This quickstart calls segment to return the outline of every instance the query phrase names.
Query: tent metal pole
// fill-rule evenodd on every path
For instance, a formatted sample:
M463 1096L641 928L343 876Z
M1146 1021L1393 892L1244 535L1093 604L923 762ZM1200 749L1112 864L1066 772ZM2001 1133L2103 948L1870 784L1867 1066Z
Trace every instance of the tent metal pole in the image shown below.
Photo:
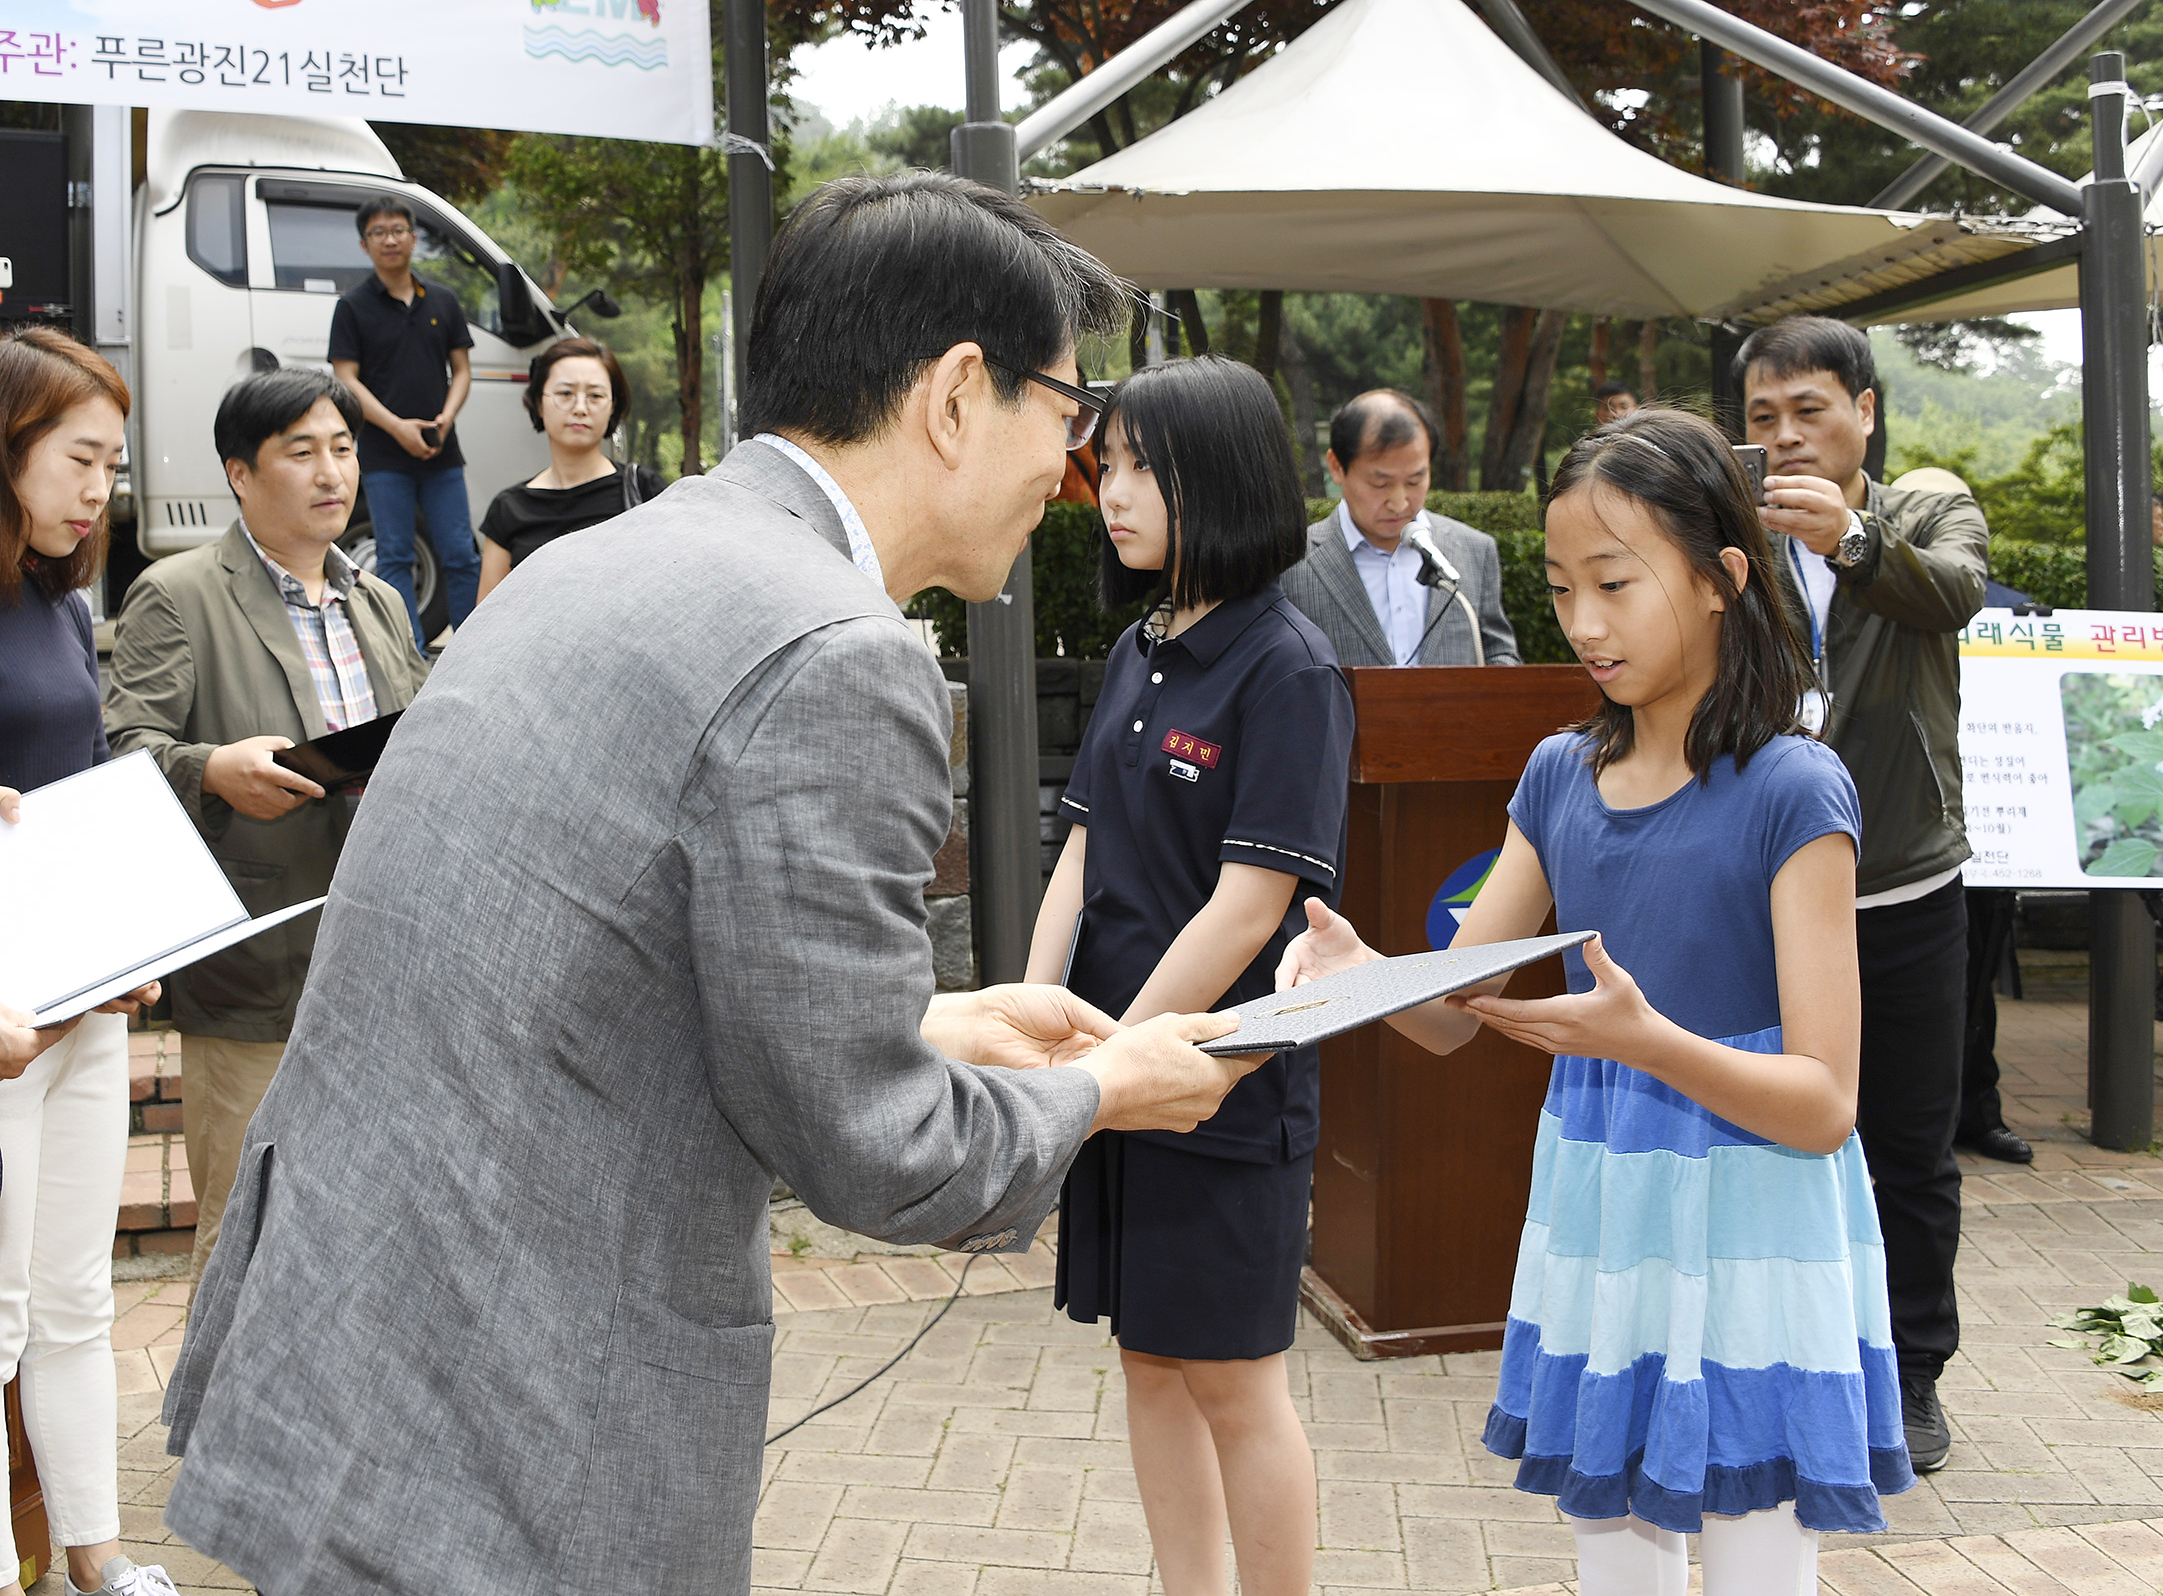
M750 374L748 349L752 317L771 242L773 209L772 170L764 153L770 149L766 16L762 0L723 0L728 178L734 378L739 395Z
M967 605L971 782L972 905L983 984L1023 979L1042 885L1032 560L1025 545L995 601ZM962 0L966 80L965 121L950 137L955 172L1010 194L1019 190L1019 154L1015 129L1000 117L996 0Z
M1630 0L1638 9L1660 16L1929 150L1945 156L2040 204L2069 216L2081 213L2080 189L2066 179L1884 89L1701 0Z
M1061 139L1244 7L1249 0L1195 0L1189 5L1084 76L1019 123L1016 128L1019 159L1026 160Z
M1497 35L1528 65L1574 103L1583 106L1582 96L1557 64L1514 0L1471 0L1474 6Z
M2017 74L1961 125L1971 132L1986 135L2010 113L2058 75L2138 5L2143 0L2102 0L2064 35L2044 50L2027 68ZM1905 209L1953 163L1936 153L1923 156L1868 203L1872 208Z
M1740 187L1745 179L1743 86L1740 76L1727 69L1726 53L1712 40L1700 38L1700 66L1705 170L1708 177ZM1731 365L1746 335L1726 322L1715 322L1710 329L1710 385L1715 420L1732 439L1743 436L1742 392Z
M2117 86L2117 91L2090 95L2095 175L2082 194L2087 246L2080 257L2088 602L2094 608L2149 612L2154 606L2150 518L2151 469L2147 379L2148 332L2142 195L2126 173L2124 55L2106 51L2091 60L2091 84ZM2089 1056L2092 1141L2124 1151L2146 1149L2154 1135L2153 995L2156 979L2154 924L2137 892L2123 889L2091 890L2091 975L2089 1001Z

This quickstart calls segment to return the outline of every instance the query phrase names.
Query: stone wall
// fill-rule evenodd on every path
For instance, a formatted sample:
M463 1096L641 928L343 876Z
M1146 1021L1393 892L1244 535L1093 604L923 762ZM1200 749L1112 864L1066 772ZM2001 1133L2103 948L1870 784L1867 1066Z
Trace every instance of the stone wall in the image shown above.
M1039 811L1044 876L1049 879L1071 824L1057 816L1058 801L1073 770L1075 756L1101 691L1105 670L1105 661L1053 658L1036 661L1039 764Z
M973 990L977 985L970 893L968 826L969 810L969 724L967 688L962 682L948 682L953 711L953 730L949 758L955 810L948 838L936 857L934 878L926 890L928 927L933 946L935 980L940 991Z

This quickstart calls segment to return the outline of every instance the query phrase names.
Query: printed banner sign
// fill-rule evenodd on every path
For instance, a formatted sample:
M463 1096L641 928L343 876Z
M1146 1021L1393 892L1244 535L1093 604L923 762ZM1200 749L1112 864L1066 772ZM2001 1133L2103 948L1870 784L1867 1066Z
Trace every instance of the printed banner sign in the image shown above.
M0 99L323 117L331 116L605 136L704 145L714 138L713 80L706 0L376 0L364 7L345 0L0 0Z
M2062 610L2048 616L2028 616L1999 609L1981 611L1960 635L1962 707L1960 738L1967 834L1974 856L1962 871L1966 885L2040 888L2163 887L2163 615Z

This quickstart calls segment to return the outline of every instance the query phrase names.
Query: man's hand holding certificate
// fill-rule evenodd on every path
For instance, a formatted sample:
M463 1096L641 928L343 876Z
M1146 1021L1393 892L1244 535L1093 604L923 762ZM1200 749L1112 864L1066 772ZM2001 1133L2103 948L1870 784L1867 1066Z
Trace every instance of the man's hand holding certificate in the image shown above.
M925 1038L949 1057L977 1064L1026 1069L1067 1065L1085 1068L1098 1079L1101 1105L1091 1131L1160 1129L1184 1132L1214 1115L1227 1091L1265 1057L1210 1058L1193 1045L1224 1035L1235 1022L1216 1014L1163 1015L1129 1029L1061 987L1037 984L1013 984L934 998L920 1029Z

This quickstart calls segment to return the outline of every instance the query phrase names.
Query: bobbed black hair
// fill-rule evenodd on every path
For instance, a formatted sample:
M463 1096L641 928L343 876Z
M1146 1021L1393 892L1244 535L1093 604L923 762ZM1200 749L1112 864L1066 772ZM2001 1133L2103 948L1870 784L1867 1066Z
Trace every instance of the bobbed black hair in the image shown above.
M529 379L521 399L536 432L546 432L541 407L544 393L554 366L562 360L573 358L592 358L602 365L610 384L611 408L603 434L613 437L621 420L629 410L631 401L628 384L618 359L608 347L597 340L584 337L566 337L557 340L534 356L529 364Z
M1361 454L1395 449L1423 433L1427 454L1431 460L1440 431L1431 409L1412 395L1385 387L1360 394L1342 404L1330 419L1329 448L1341 469L1349 469Z
M1602 383L1595 388L1593 397L1598 401L1626 394L1636 398L1636 390L1634 385L1624 380L1612 379Z
M333 373L319 368L288 366L253 375L231 386L222 398L214 422L214 440L221 462L237 460L254 469L262 444L295 424L321 399L328 397L348 427L357 437L363 416L357 398Z
M797 208L774 241L752 317L741 432L786 431L836 447L861 442L881 434L922 372L956 344L973 341L1002 366L989 367L994 390L1007 404L1018 403L1029 371L1042 370L1069 354L1081 333L1108 334L1126 326L1131 291L1118 277L1013 196L944 172L911 171L831 180Z
M410 228L417 228L416 214L406 200L393 193L380 193L362 201L355 209L355 222L357 231L364 239L371 222L382 216L402 218Z
M1700 781L1709 781L1713 761L1730 754L1739 769L1774 736L1803 731L1798 715L1802 695L1816 683L1814 666L1776 587L1769 543L1732 450L1716 426L1684 411L1654 406L1605 425L1575 442L1555 472L1547 507L1569 494L1601 486L1641 505L1724 602L1716 678L1692 717L1683 748L1687 764ZM1592 737L1590 761L1596 773L1630 753L1634 743L1633 710L1608 700L1576 729ZM1749 569L1740 590L1718 556L1730 546L1745 554Z
M1148 464L1167 506L1168 520L1166 567L1161 571L1132 570L1122 563L1107 532L1100 545L1100 600L1108 612L1168 595L1176 608L1235 599L1261 591L1305 555L1306 510L1290 439L1273 390L1255 369L1223 356L1210 354L1143 368L1117 387L1100 424L1105 440L1117 433L1135 456Z
M1867 335L1847 323L1823 316L1793 315L1755 331L1746 338L1733 358L1732 371L1737 390L1744 390L1750 366L1762 364L1770 377L1787 378L1813 371L1832 372L1852 399L1876 384L1874 358Z

